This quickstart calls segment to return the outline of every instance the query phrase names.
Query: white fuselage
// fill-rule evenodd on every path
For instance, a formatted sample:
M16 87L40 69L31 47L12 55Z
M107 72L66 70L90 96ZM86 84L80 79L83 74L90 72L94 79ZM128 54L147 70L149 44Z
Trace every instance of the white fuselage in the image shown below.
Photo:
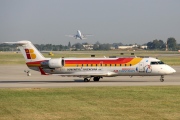
M45 71L46 72L50 74L57 74L67 76L77 76L81 77L98 76L106 77L119 76L158 76L171 74L175 72L176 72L173 68L165 64L158 64L159 60L154 58L144 58L138 63L133 65L127 64L122 64L120 67L120 64L114 62L113 64L104 64L106 60L107 61L112 61L117 59L111 58L105 58L101 59L97 58L85 58L87 59L78 58L74 59L70 58L64 58L64 65L61 67L54 68L53 70L51 69L44 69ZM88 61L88 60L93 62L93 60L100 60L99 64L93 65L92 66L90 62L81 64L78 63L73 65L69 65L65 63L69 61L75 61L73 60L78 61ZM153 64L153 62L157 62L157 64ZM138 58L133 58L136 59Z
M77 32L76 39L83 39L83 37L79 29Z

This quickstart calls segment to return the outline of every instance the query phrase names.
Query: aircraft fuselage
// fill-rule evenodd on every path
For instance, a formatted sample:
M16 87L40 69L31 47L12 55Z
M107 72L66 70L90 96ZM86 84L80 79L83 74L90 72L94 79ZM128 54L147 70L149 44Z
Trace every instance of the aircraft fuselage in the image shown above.
M133 58L85 58L74 58L76 59L68 58L60 58L59 60L59 64L57 64L57 66L50 67L51 63L45 67L43 68L43 66L41 61L38 65L44 69L43 70L48 74L53 74L65 76L71 76L86 77L92 77L96 76L103 77L124 76L157 76L171 74L175 72L175 70L169 66L165 64L159 60L154 58L135 58L131 57ZM26 64L31 68L33 67L31 62Z

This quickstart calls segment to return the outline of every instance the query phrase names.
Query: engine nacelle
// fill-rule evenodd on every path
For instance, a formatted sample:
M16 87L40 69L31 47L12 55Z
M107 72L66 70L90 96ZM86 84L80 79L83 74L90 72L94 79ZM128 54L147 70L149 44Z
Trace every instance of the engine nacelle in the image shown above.
M50 59L49 62L49 67L52 68L57 68L62 67L62 59L60 58L56 59Z
M62 58L58 58L56 59L52 59L45 61L41 62L41 66L44 68L59 68L64 66L64 60Z

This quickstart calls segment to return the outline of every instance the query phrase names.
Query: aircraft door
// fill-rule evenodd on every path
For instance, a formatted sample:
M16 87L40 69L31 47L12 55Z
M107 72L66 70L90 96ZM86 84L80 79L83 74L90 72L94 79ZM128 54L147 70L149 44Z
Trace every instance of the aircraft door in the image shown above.
M62 66L63 68L65 66L65 62L63 58L61 62Z
M144 72L145 71L144 68L144 64L145 63L141 62L139 64L139 72Z
M98 68L96 69L101 70L102 70L103 65L103 61L102 60L99 64Z

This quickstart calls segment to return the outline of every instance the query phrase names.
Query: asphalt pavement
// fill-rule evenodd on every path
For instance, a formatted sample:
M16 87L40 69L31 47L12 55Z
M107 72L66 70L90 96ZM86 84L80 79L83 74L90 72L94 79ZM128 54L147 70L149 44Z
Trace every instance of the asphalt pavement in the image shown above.
M83 78L73 77L65 77L50 75L41 75L39 72L35 71L31 71L32 76L27 76L27 74L23 71L29 69L24 65L1 65L0 68L0 88L50 88L69 87L85 87L104 86L152 86L171 85L180 85L180 66L171 66L176 70L175 74L165 76L165 80L164 82L160 82L160 76L143 76L145 77L137 76L132 77L126 76L110 77L106 77L102 79L101 78L99 82L95 82L92 80L89 82L85 82L84 83Z

